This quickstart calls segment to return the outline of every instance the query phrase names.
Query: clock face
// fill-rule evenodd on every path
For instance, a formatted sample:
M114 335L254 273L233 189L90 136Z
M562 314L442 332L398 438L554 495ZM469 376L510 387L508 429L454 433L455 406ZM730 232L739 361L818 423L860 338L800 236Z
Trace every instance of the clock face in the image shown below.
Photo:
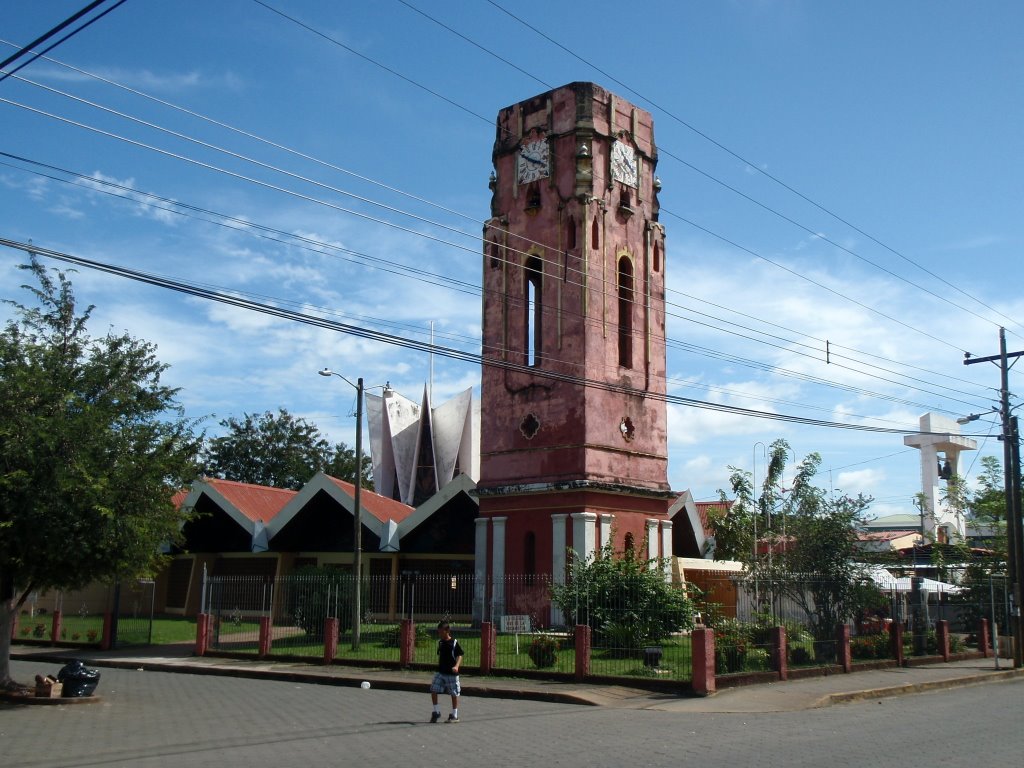
M549 148L546 140L537 140L521 145L517 162L518 183L525 184L549 176Z
M617 139L612 146L611 157L611 170L613 179L635 188L638 187L638 164L635 149Z

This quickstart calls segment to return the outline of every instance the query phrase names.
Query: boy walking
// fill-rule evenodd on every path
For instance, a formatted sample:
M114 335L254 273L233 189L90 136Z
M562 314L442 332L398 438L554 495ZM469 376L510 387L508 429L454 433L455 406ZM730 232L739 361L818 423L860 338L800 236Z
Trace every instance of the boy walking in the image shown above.
M459 670L464 653L462 648L451 634L449 623L442 620L437 626L439 638L437 650L438 665L430 687L433 708L430 723L438 723L441 716L438 694L448 694L451 698L452 710L446 722L451 723L459 723L458 706L461 689L459 675Z

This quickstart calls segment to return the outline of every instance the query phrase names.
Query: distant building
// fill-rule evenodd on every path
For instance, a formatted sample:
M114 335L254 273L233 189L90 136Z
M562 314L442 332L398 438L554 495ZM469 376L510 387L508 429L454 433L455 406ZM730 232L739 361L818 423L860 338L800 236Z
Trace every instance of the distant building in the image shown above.
M977 441L960 435L960 426L956 421L934 413L927 413L920 417L920 434L904 436L904 444L920 449L922 491L924 500L922 512L923 520L922 526L925 537L940 543L946 543L954 539L962 539L965 535L965 510L954 509L944 502L941 483L948 483L959 475L959 460L961 452L977 450Z
M388 388L382 396L365 395L374 486L378 494L412 506L421 505L458 476L464 473L475 481L479 476L479 446L480 412L479 401L473 400L471 388L466 390L454 398L435 408L430 401L429 390L425 387L419 404Z

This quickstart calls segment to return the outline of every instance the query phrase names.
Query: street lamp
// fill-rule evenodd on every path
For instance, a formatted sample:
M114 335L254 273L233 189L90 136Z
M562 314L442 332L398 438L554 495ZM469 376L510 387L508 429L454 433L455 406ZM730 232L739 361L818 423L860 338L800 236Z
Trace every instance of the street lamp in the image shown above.
M362 480L362 418L364 383L361 377L354 383L344 376L327 368L318 371L319 375L327 377L336 376L356 389L357 397L356 403L355 470L353 509L353 564L354 584L352 604L352 651L359 651L361 631L361 596L362 550L361 496Z

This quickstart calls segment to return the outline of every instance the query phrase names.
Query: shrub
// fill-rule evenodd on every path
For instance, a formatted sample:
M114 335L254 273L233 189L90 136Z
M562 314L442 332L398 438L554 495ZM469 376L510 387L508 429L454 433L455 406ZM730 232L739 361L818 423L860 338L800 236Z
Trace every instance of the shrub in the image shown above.
M889 656L889 636L883 632L858 636L851 639L851 658L864 660L871 659L883 659Z
M86 634L87 638L89 642L95 642L98 636L97 630L93 629L89 629Z
M664 561L644 557L631 548L617 553L610 542L586 560L573 556L570 577L565 584L552 584L550 588L552 601L558 606L569 624L586 624L592 628L594 645L639 651L644 646L658 643L674 634L693 627L694 607L684 585L666 582L662 568Z
M425 646L430 644L433 639L427 625L422 623L414 623L414 644L417 646ZM390 648L400 647L401 641L401 626L399 625L388 631L384 637L381 647Z
M46 625L43 623L39 623L34 626L32 634L35 638L41 638L45 636L46 629Z
M528 654L535 665L539 668L548 668L554 666L557 659L557 652L559 648L558 640L548 635L537 635L533 640L528 650Z
M754 647L747 651L744 668L750 671L765 671L771 668L769 651L761 647Z
M714 626L715 644L716 672L721 674L741 671L745 669L748 650L752 642L753 634L752 626L734 619L722 619Z
M810 664L813 660L812 654L807 648L800 646L795 646L790 649L789 654L789 660L792 665L805 665Z
M339 621L339 631L349 630L352 626L352 575L331 568L306 566L296 570L287 587L290 591L285 598L293 617L294 623L305 631L311 641L323 642L325 620L329 617L336 617ZM361 582L361 606L369 605L369 584Z

